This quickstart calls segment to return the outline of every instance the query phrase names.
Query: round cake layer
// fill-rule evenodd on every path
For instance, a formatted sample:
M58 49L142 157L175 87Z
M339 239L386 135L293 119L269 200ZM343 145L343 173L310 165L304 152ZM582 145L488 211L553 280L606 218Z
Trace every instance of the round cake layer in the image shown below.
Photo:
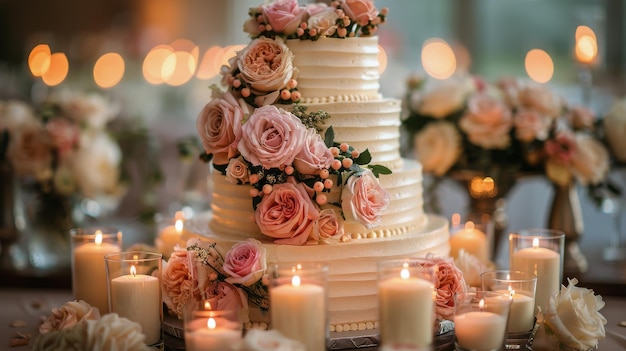
M298 83L298 90L302 95L302 102L328 102L331 97L335 100L348 101L362 101L376 99L380 99L379 90L380 86L379 82L378 37L358 37L345 39L335 38L321 38L315 41L294 39L287 41L287 45L294 55L293 65L298 69L297 79Z
M422 166L415 161L406 160L404 170L397 170L388 175L381 175L379 179L380 184L390 194L390 201L388 206L382 214L380 226L369 229L354 221L344 221L344 232L355 239L361 239L394 236L422 229L425 224L425 216L423 212ZM213 183L213 195L211 205L213 214L209 226L212 232L240 239L251 238L261 239L265 237L254 222L254 212L250 191L253 187L249 184L243 185L231 184L219 171L213 171L211 176Z
M266 251L266 261L270 263L293 262L305 263L310 262L323 262L329 265L329 283L328 287L329 307L329 319L332 331L343 331L377 326L378 317L377 304L377 264L385 260L415 257L423 257L430 253L438 256L447 257L449 253L449 233L447 220L441 216L427 215L427 223L422 229L406 233L402 236L384 237L371 240L354 240L347 242L331 240L324 244L297 246L273 244L266 239L261 239ZM225 252L239 240L207 230L206 218L197 221L189 228L202 239L216 243L221 251ZM267 316L261 316L260 312L251 310L250 321L267 323Z

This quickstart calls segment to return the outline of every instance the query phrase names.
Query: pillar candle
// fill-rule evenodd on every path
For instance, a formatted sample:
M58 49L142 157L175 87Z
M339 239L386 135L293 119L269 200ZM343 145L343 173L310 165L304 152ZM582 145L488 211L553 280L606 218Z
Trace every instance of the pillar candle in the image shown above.
M450 245L450 255L456 259L460 250L463 249L468 253L474 256L483 262L489 262L489 244L485 233L475 228L474 222L468 221L465 225L464 229L459 230L452 235L449 241Z
M156 241L156 245L161 253L166 257L169 257L173 251L176 245L183 246L185 245L184 232L184 223L182 219L177 217L174 225L169 225L162 229Z
M524 294L513 290L496 290L496 292L501 293L506 298L511 298L512 302L507 327L507 333L525 333L531 330L534 324L535 308L535 302L533 297Z
M546 311L548 306L549 300L551 295L559 291L561 282L560 273L560 254L552 250L546 248L538 247L538 240L533 240L533 247L521 249L513 253L511 260L511 269L532 273L537 276L537 280L535 298L535 307L540 307L542 311Z
M455 334L458 344L463 348L474 351L485 351L500 350L503 345L503 338L505 334L506 322L506 317L487 311L476 311L462 314L456 315L454 320L455 328Z
M234 323L222 318L217 317L215 318L210 317L208 318L200 318L192 321L186 326L185 335L185 349L189 351L216 351L237 350L241 341L241 330L230 326Z
M318 285L301 283L298 275L293 276L291 284L285 284L274 287L270 290L271 317L272 329L276 329L286 337L299 341L304 345L307 351L326 351L326 308L327 310L324 288Z
M104 257L107 254L120 252L121 248L117 245L110 243L102 242L102 233L97 230L94 242L82 244L76 247L73 252L73 259L72 280L74 296L75 300L83 300L95 307L97 307L102 315L108 313L109 309L106 271Z
M411 345L412 347L425 348L429 347L433 341L434 307L433 294L434 288L433 284L423 279L409 276L408 270L403 270L401 276L389 278L381 281L378 286L379 298L381 341L383 345Z
M121 317L127 318L141 325L143 333L146 337L145 342L149 345L157 343L161 338L161 291L159 279L152 276L141 274L136 274L136 270L133 265L130 270L131 274L118 277L111 280L111 312L116 313Z

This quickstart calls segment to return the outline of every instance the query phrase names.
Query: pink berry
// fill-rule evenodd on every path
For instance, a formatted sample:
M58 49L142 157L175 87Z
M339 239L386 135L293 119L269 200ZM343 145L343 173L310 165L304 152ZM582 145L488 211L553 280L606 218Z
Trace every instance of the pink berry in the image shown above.
M337 147L332 147L329 149L331 153L334 156L332 157L337 157L339 155L340 151Z
M317 30L313 28L309 29L309 34L314 37L315 36L317 35Z
M252 94L251 93L250 89L246 87L241 90L241 95L244 97L248 97Z
M334 184L333 180L329 179L325 179L324 182L324 187L327 189L331 189Z
M281 98L281 99L285 100L289 100L291 97L291 92L289 90L285 89L283 89L280 94Z
M352 158L358 158L360 156L360 152L357 150L352 150L351 154Z
M317 204L322 205L326 204L328 200L327 201L327 196L324 194L319 194L316 196L316 200Z
M295 102L299 101L301 97L301 93L297 91L295 91L291 93L291 100Z
M234 79L232 83L233 87L237 88L241 86L241 81L238 79Z
M341 143L340 146L340 150L343 152L347 152L349 148L349 145L346 143Z
M323 191L324 187L324 184L321 182L319 181L314 183L314 189L316 192L320 192Z
M258 27L259 32L264 32L266 30L266 26L263 24L259 24Z
M304 30L305 29L307 28L307 24L306 22L302 22L299 27Z
M304 35L304 29L300 28L297 28L296 32L297 36L301 37L302 36Z
M255 197L259 196L259 190L255 188L251 188L253 189L250 189L250 195L251 197Z
M327 179L329 176L329 170L327 169L322 169L319 174L322 179Z
M259 178L258 174L254 173L256 174L252 174L249 176L249 180L251 184L255 184L258 183L259 179Z
M270 24L266 24L266 26L265 26L267 31L272 31L273 28L272 27Z
M353 160L349 158L345 158L342 160L342 164L344 168L350 168L352 166L353 162Z
M341 168L342 164L342 162L336 159L332 161L331 166L334 170L339 170Z
M287 83L287 87L290 89L294 89L297 85L297 80L293 79L290 79Z
M262 189L264 194L269 194L271 193L273 189L272 185L268 184L264 184Z
M285 167L285 173L288 175L292 175L294 172L294 168L292 166L289 166Z

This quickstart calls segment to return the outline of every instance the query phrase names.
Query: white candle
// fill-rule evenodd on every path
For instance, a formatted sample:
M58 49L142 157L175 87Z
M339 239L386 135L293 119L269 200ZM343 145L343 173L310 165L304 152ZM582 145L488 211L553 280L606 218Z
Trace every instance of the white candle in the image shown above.
M291 284L285 284L274 287L270 290L271 317L272 329L276 329L286 337L299 341L304 344L307 351L326 351L326 311L327 309L324 288L318 285L301 283L298 275L293 276Z
M78 246L74 249L73 256L72 283L75 300L83 300L95 307L97 307L102 315L109 312L106 271L105 265L104 256L108 254L120 252L121 248L117 245L110 243L102 242L102 233L96 230L95 240L91 243L86 243Z
M487 238L485 233L477 229L472 221L468 221L465 225L464 229L459 230L452 235L449 241L450 245L450 255L456 259L458 256L460 249L464 249L468 253L474 256L483 262L489 262L489 247Z
M199 318L188 323L185 332L185 349L189 351L213 351L236 350L241 340L241 330L229 328L234 323L218 317L214 318L210 317L208 318Z
M534 309L535 301L533 297L524 294L513 290L497 290L496 292L503 294L504 298L508 298L512 299L512 304L510 308L510 312L507 327L507 333L525 333L530 331L534 324Z
M145 342L149 345L157 343L161 338L161 292L159 279L152 276L141 274L136 274L136 270L133 265L130 270L131 274L118 277L111 280L111 312L116 313L121 317L127 318L141 325L143 333L146 337Z
M498 314L486 311L479 311L477 312L472 312L456 315L454 320L455 328L455 334L458 344L462 347L474 351L485 351L498 350L502 348L504 339L506 324L506 318Z
M550 249L539 247L538 239L533 239L533 247L521 249L513 253L511 260L511 269L526 272L533 273L537 276L537 280L535 298L535 306L540 307L542 311L546 311L548 306L549 300L551 295L559 291L561 282L560 269L560 254Z
M160 233L156 241L156 245L159 250L165 257L169 257L173 251L176 245L183 246L185 245L185 242L183 234L184 232L184 223L182 219L177 218L174 225L166 226Z
M423 279L410 276L406 265L399 277L392 277L381 281L378 286L379 298L381 341L383 345L409 345L413 347L424 348L429 347L433 341L433 319L434 307L433 294L434 288L433 284Z

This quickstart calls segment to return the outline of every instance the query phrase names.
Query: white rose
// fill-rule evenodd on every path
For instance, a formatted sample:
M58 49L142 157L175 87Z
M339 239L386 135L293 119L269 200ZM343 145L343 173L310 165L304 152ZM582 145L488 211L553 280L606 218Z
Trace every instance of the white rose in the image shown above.
M463 273L463 277L466 283L471 287L481 287L481 274L490 268L486 264L482 262L475 256L467 252L463 249L461 249L458 254L458 256L454 262L456 267Z
M115 313L105 314L100 320L91 320L86 322L86 337L84 350L99 351L115 350L120 351L143 351L152 350L145 343L145 337L139 324L130 320L119 316Z
M443 81L436 81L435 83L429 84L434 81L429 81L424 91L421 95L420 103L417 110L419 114L430 116L437 118L443 118L453 113L458 111L462 108L469 93L472 93L472 85L466 79L460 78L456 78Z
M47 133L43 124L36 119L22 121L20 127L16 130L12 131L8 151L8 155L18 176L33 176L36 180L43 181L52 178L52 158L53 144Z
M556 336L561 343L571 348L578 350L588 350L595 347L598 343L598 341L605 338L605 330L604 326L607 322L606 318L599 312L605 304L600 295L594 295L594 291L584 288L576 287L577 279L568 279L568 287L562 286L561 291L551 297L547 310L544 314L544 323Z
M338 15L335 9L330 7L316 14L311 16L308 20L308 27L314 29L322 36L330 36L334 34L338 27L337 23Z
M5 102L0 101L0 131L7 128L10 133L13 133L20 129L25 124L31 124L37 120L30 106L23 102L16 100L10 100Z
M74 121L78 124L87 126L87 127L101 130L105 127L107 123L119 114L120 108L119 106L106 99L101 95L96 93L88 94L64 91L52 97L51 101L60 104L63 114L68 118Z
M609 154L605 147L596 139L588 135L577 133L576 138L577 147L572 154L571 164L572 172L579 182L584 185L591 184L596 184L602 181L607 175L609 168Z
M604 118L603 122L607 140L616 159L622 162L626 162L626 138L623 136L626 135L626 97L616 102Z
M111 194L118 191L118 184L120 173L120 166L122 158L122 154L118 145L105 132L89 132L81 135L80 142L80 146L75 155L72 166L74 175L79 188L85 197L92 198L104 194Z
M71 328L85 320L95 320L100 318L100 314L97 308L93 307L81 299L80 301L70 301L58 308L54 308L51 313L39 327L39 332L42 334L47 334L54 331Z
M299 342L285 337L279 332L275 330L269 330L249 329L246 334L240 351L305 351L305 347Z
M422 165L425 172L431 172L439 176L445 174L455 163L458 159L461 153L461 136L453 125L448 122L435 122L429 124L414 136L414 145L418 160Z

